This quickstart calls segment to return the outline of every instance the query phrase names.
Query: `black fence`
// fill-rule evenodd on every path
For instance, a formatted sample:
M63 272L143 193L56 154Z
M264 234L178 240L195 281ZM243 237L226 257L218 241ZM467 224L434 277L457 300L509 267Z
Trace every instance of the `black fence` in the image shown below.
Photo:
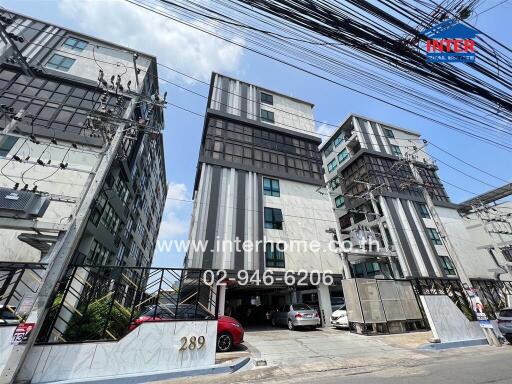
M37 339L37 343L58 343L119 340L143 322L197 320L212 320L217 318L217 289L212 274L205 274L204 270L186 269L97 266L82 266L70 266L58 287L52 304Z
M20 304L24 303L25 307L31 305L41 284L45 268L45 264L33 263L22 263L0 262L0 326L18 324L26 314L25 309L29 310L31 308L20 308Z
M464 314L469 320L476 320L472 307L468 299L464 288L460 280L456 278L414 278L410 280L417 295L447 295Z

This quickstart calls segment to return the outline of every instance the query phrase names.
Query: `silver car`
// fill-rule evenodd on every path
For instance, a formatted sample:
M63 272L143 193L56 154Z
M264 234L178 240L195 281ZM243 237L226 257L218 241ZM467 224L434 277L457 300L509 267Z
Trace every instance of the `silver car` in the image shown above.
M293 330L297 327L311 327L315 328L320 325L320 319L316 310L305 304L287 304L280 307L277 311L273 313L272 320L272 326L284 325L288 327L288 329Z
M512 308L507 308L500 310L500 311L497 317L498 325L500 331L506 339L508 342L512 344Z

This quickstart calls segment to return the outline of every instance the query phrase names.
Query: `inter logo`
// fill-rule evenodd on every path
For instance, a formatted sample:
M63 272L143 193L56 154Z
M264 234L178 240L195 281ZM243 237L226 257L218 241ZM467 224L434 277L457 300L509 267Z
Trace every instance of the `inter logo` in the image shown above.
M449 19L438 24L424 31L423 35L427 37L425 46L427 62L475 62L475 43L474 39L478 32L474 29L455 20Z

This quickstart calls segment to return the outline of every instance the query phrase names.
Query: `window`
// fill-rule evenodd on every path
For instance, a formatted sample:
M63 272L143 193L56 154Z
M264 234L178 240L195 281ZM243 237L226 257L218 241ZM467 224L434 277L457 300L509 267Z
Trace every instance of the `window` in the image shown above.
M263 182L264 194L270 196L279 197L280 195L280 191L279 180L267 178L263 178Z
M345 201L344 197L340 195L335 198L335 204L337 208L340 208L344 206L345 205Z
M510 247L501 248L501 251L506 261L511 262L512 262L512 246L508 246Z
M402 153L399 146L393 145L391 145L392 153L396 156L402 157Z
M260 100L261 102L266 104L273 105L273 95L268 94L263 92L261 92L260 95Z
M333 159L332 161L328 163L327 167L329 172L331 172L335 170L337 166L337 162L336 159Z
M349 154L346 148L345 147L338 155L338 160L339 164L342 164L345 160L349 158Z
M427 228L427 233L429 236L429 237L435 245L441 245L443 244L439 234L437 230L433 228Z
M386 137L391 138L395 138L394 134L392 130L387 128L384 128L384 132Z
M439 256L441 264L446 275L456 275L455 267L454 266L451 260L448 256Z
M64 46L73 50L80 52L82 52L88 44L87 42L73 37L68 37L70 38L67 38L63 45Z
M265 207L264 210L264 217L265 225L264 223L265 228L270 229L277 229L281 230L282 228L283 217L282 213L280 209L273 208L269 208Z
M274 123L274 114L273 112L262 109L261 110L261 120L265 122Z
M266 267L277 268L285 268L285 262L283 249L283 245L278 243L266 243L265 247L265 251Z
M67 72L69 70L76 60L72 58L67 57L56 54L54 54L51 59L47 62L46 67L62 71L66 71Z
M426 204L420 203L418 203L418 205L421 217L424 218L430 218L430 215L427 207Z
M0 138L0 157L5 157L10 151L17 141L18 139L17 137L9 136L4 136L3 141Z
M334 144L331 142L324 150L324 156L327 157L332 153L334 148Z
M334 178L330 180L330 188L331 190L335 190L340 184L340 178L337 176L334 177Z
M337 147L344 141L344 139L341 134L337 136L334 140L334 146Z

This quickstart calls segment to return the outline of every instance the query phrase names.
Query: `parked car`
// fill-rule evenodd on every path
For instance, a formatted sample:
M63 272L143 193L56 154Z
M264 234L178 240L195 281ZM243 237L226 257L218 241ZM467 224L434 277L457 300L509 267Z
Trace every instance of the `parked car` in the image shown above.
M20 323L20 319L19 317L15 315L16 309L16 307L10 306L0 305L0 324L5 325L16 325Z
M192 320L197 319L213 319L212 315L205 311L200 309L196 312L195 305L186 305L182 304L178 308L177 316L174 316L175 305L166 304L157 306L149 306L139 317L134 320L130 326L130 332L141 324L147 322L151 322L172 321L177 319L181 320L188 319ZM243 342L244 333L244 329L236 319L228 316L218 316L216 349L220 352L226 352Z
M343 328L347 328L350 326L349 325L346 308L345 304L343 304L336 307L333 307L333 311L331 317L331 323L334 327L339 329Z
M280 307L277 311L273 313L272 320L272 326L282 325L286 325L288 329L293 330L298 327L311 327L315 328L320 325L320 319L317 311L313 309L307 304L287 304Z
M505 308L499 311L497 318L498 326L500 331L508 342L512 344L512 308Z
M240 323L235 319L231 317L227 316L219 316L218 320L217 331L217 351L221 352L225 352L231 350L233 346L236 346L243 343L244 330Z

